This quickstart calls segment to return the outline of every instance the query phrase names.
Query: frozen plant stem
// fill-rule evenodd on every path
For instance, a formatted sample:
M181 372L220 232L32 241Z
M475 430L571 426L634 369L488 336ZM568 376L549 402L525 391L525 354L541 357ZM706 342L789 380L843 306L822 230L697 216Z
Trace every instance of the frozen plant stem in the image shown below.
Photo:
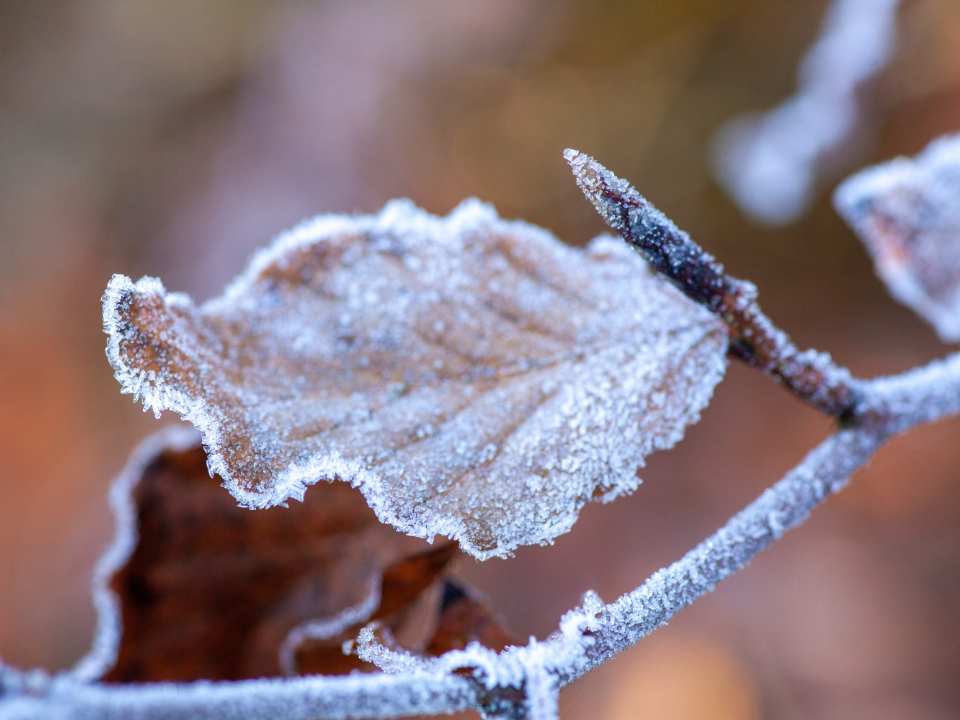
M703 305L725 322L730 332L729 354L773 377L818 410L846 422L854 421L860 399L857 382L846 369L836 366L827 354L811 350L800 352L786 334L773 325L758 307L756 287L751 283L734 278L725 273L722 265L636 191L632 186L583 153L568 148L564 153L579 186L609 226L646 259L652 268L667 278L691 299Z
M481 647L452 652L421 668L412 667L398 672L337 677L320 676L232 682L159 683L146 685L109 685L77 681L68 674L32 684L28 690L11 686L7 695L0 695L0 720L186 720L306 720L399 717L415 713L442 714L473 708L502 708L502 717L550 718L556 707L543 690L566 685L643 638L739 569L788 530L802 523L816 505L844 486L849 478L891 435L960 412L960 353L899 376L862 382L863 401L867 408L863 427L841 430L812 451L797 467L680 560L654 574L640 587L605 606L593 595L563 618L559 632L545 642L510 648L499 654ZM525 707L517 705L517 690L522 684L529 697Z

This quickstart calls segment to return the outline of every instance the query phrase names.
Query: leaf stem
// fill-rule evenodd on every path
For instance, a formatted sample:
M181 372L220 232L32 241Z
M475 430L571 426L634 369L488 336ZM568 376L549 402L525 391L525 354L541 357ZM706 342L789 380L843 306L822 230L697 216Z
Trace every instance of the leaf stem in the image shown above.
M608 225L647 260L652 268L669 280L688 297L713 312L725 322L730 334L729 354L773 377L813 407L850 425L855 422L861 402L860 383L845 369L835 364L828 354L812 350L800 351L785 333L774 325L758 306L756 286L728 275L722 265L636 191L629 183L619 178L589 156L569 148L563 155L573 170L578 185Z

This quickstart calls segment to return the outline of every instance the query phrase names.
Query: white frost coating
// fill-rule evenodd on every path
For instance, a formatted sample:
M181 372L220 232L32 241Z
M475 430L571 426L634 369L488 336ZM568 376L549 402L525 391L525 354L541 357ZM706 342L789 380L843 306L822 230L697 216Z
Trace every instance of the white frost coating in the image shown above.
M525 684L527 716L529 720L554 720L559 718L559 689L557 679L552 673L548 672L545 666L547 658L545 653L541 653L540 662L528 664ZM532 639L529 646L531 650L544 647Z
M176 411L200 429L211 468L244 506L264 507L302 498L308 484L340 478L359 487L380 519L410 534L431 539L438 534L453 538L476 557L504 556L520 545L546 543L571 528L582 505L591 499L610 500L637 488L636 470L651 451L673 446L699 414L725 371L726 330L721 322L649 272L644 261L620 242L601 238L585 250L571 249L534 225L500 220L491 206L469 199L444 218L434 217L406 201L393 201L376 216L324 216L302 224L259 253L222 296L196 308L185 295L167 294L157 279L114 277L104 297L104 328L109 335L108 354L124 391L142 397L146 409Z
M888 428L890 432L902 432L914 426L956 414L960 411L960 354L956 354L897 376L877 378L871 382L870 404L883 416L891 418Z
M368 595L359 603L345 609L332 617L310 620L291 629L279 648L279 663L281 671L287 675L297 674L295 651L307 640L323 640L336 637L351 627L369 620L377 609L381 599L382 578L378 575L373 578Z
M450 713L474 708L478 705L475 687L465 678L429 674L414 674L401 677L382 674L356 674L342 677L313 676L279 680L267 679L233 682L155 683L143 685L92 685L62 684L53 686L44 696L23 696L0 702L0 720L300 720L407 717L411 715Z
M1 658L0 660L0 697L7 692L12 692L18 689L21 683L22 672L15 668L6 664Z
M900 158L860 172L848 179L837 189L834 199L836 208L865 244L874 261L876 271L896 299L910 307L933 326L945 342L960 342L960 134L934 140L916 159Z
M98 679L115 664L122 632L121 612L118 599L109 586L110 580L128 561L138 542L137 516L131 495L147 465L166 449L181 451L196 446L198 434L192 428L170 427L152 435L140 444L132 454L121 474L114 481L110 490L109 501L115 522L115 537L95 566L91 581L93 602L97 617L97 623L90 651L80 659L74 667L62 675L78 682L90 682Z
M488 690L503 688L524 689L526 697L526 709L530 718L548 720L556 717L561 677L583 667L589 662L587 651L596 643L593 634L601 628L598 617L605 607L596 593L590 591L584 595L583 606L570 611L561 618L559 630L543 644L531 636L528 646L511 646L498 653L477 643L472 643L462 650L452 650L437 658L424 658L405 651L387 648L377 640L371 628L363 628L356 647L361 658L375 664L387 673L428 673L444 676L465 669L471 670L474 678Z
M799 90L795 95L767 113L743 116L729 123L719 132L715 142L714 165L718 179L745 213L760 223L777 226L790 223L802 215L811 203L818 184L829 171L825 166L862 130L861 111L857 94L862 85L877 75L887 64L892 56L896 39L896 13L901 0L834 0L826 19L822 34L805 57L799 72Z

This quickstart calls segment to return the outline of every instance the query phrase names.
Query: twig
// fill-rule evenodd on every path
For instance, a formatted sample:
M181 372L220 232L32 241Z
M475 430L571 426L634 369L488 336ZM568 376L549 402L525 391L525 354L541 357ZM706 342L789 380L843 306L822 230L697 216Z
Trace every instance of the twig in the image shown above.
M490 709L499 695L505 699L502 707L516 707L517 668L542 688L552 675L557 686L565 686L667 622L674 614L714 588L718 582L745 566L755 555L788 530L802 523L816 505L845 485L851 473L863 465L890 435L960 412L960 353L902 375L863 383L863 426L840 431L811 452L795 469L678 562L659 571L638 588L605 606L593 595L582 608L566 614L556 638L499 653L479 648L450 652L435 665L391 675L381 674L211 683L128 685L80 684L68 678L56 678L34 694L0 698L0 720L93 720L174 720L192 718L199 720L306 720L395 717L415 713L445 713L480 707ZM473 664L474 676L457 674Z
M122 685L54 683L47 694L38 697L20 696L0 705L0 718L7 720L244 720L260 719L301 720L402 717L407 715L448 713L476 708L479 702L475 683L455 675L442 676L412 673L401 676L378 673L336 677L320 676L232 682L163 683Z
M730 332L730 354L773 377L814 407L847 423L854 421L860 398L858 383L845 368L837 366L828 354L810 350L800 352L786 334L775 326L758 307L756 286L726 274L722 265L637 192L632 186L583 153L568 148L563 154L572 168L579 186L609 226L647 259L652 268L667 278L691 299L703 305L725 322Z
M785 225L798 219L812 204L820 185L863 151L864 141L872 134L873 94L869 88L892 59L897 33L897 11L903 0L832 0L820 36L800 63L797 93L764 113L751 113L731 120L716 136L714 164L717 178L744 212L763 225Z

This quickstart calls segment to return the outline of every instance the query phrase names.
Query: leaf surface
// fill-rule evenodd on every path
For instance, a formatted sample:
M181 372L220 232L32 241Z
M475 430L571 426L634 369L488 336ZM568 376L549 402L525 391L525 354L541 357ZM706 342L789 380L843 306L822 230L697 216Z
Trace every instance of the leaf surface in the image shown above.
M651 451L672 446L698 417L725 369L726 332L720 321L651 274L643 260L616 240L598 238L585 251L565 246L545 231L524 223L502 221L490 206L468 200L443 219L432 216L405 201L393 201L375 216L321 216L276 239L221 296L196 307L184 294L167 293L158 279L114 276L103 299L108 355L125 392L142 397L146 408L175 410L198 427L209 450L208 464L241 503L257 509L304 497L306 487L320 480L343 480L359 487L380 520L419 537L448 536L477 557L504 556L520 545L548 542L571 527L585 501L610 500L638 487L637 470Z
M960 134L937 139L915 158L900 158L863 171L846 180L836 191L835 204L839 212L858 235L873 258L876 271L896 299L911 308L933 326L943 340L950 342L960 341L960 183Z

